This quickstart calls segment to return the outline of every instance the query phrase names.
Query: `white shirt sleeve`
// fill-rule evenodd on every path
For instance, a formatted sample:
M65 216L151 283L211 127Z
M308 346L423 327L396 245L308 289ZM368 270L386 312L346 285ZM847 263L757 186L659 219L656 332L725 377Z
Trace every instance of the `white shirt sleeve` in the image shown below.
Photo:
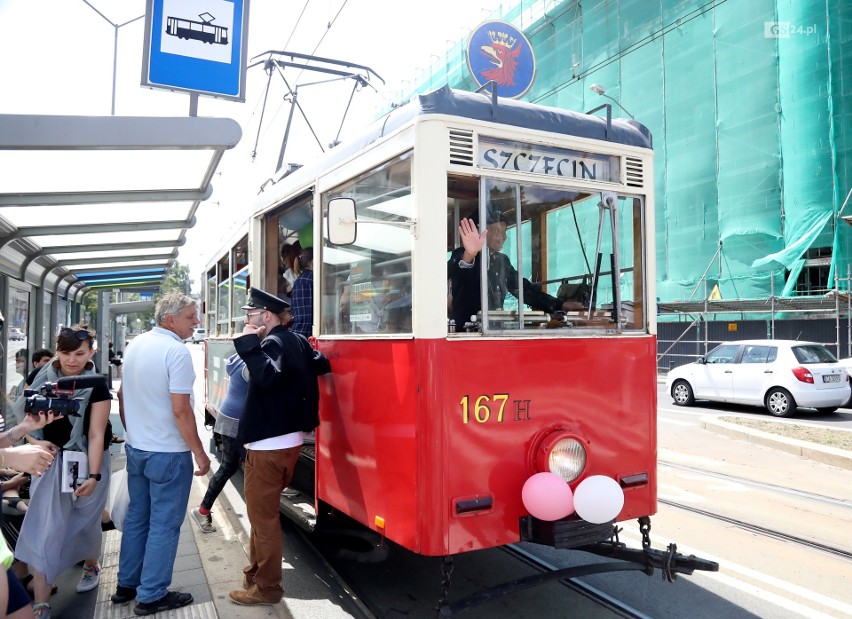
M168 373L169 379L169 392L176 394L193 394L194 390L195 375L191 355L186 348L174 350L176 351L169 355Z

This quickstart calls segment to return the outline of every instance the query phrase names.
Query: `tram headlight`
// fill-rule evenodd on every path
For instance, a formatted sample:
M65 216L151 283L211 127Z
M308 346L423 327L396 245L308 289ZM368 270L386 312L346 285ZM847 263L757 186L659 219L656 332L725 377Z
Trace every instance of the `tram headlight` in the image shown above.
M571 483L581 476L586 466L587 455L584 444L576 438L561 433L556 436L548 437L541 446L537 460L538 470L543 471L548 471L559 476L567 483Z

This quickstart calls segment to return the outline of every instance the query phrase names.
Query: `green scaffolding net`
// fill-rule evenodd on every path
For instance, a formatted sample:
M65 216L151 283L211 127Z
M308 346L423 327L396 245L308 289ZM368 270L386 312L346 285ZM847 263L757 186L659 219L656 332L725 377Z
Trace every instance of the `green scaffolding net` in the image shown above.
M531 0L504 4L491 18L510 22L524 31L536 52L536 80L524 100L584 112L605 102L589 88L596 83L653 132L655 153L657 284L660 301L698 300L706 294L702 276L717 283L724 299L761 299L772 295L821 294L836 286L848 291L852 257L852 227L838 215L852 216L852 201L840 212L852 184L852 2L845 0ZM418 85L419 93L445 85L467 90L476 89L464 56L465 40L458 42ZM614 115L625 115L614 105Z

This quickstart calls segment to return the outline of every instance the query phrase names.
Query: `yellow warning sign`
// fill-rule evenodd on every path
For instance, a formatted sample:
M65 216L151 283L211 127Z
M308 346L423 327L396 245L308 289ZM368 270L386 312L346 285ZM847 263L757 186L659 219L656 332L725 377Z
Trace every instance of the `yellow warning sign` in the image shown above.
M715 284L708 298L710 300L721 300L722 298L720 290L718 284Z

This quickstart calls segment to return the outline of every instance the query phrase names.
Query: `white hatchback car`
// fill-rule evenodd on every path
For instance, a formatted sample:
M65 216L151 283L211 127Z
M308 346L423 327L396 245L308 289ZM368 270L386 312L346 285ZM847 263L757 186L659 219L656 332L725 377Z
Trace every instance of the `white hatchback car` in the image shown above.
M798 406L815 408L822 413L833 412L850 399L850 385L847 370L826 347L818 343L789 340L748 340L722 344L697 361L672 369L666 379L666 388L677 405L684 406L692 405L696 399L764 406L773 416L784 417L794 414Z

